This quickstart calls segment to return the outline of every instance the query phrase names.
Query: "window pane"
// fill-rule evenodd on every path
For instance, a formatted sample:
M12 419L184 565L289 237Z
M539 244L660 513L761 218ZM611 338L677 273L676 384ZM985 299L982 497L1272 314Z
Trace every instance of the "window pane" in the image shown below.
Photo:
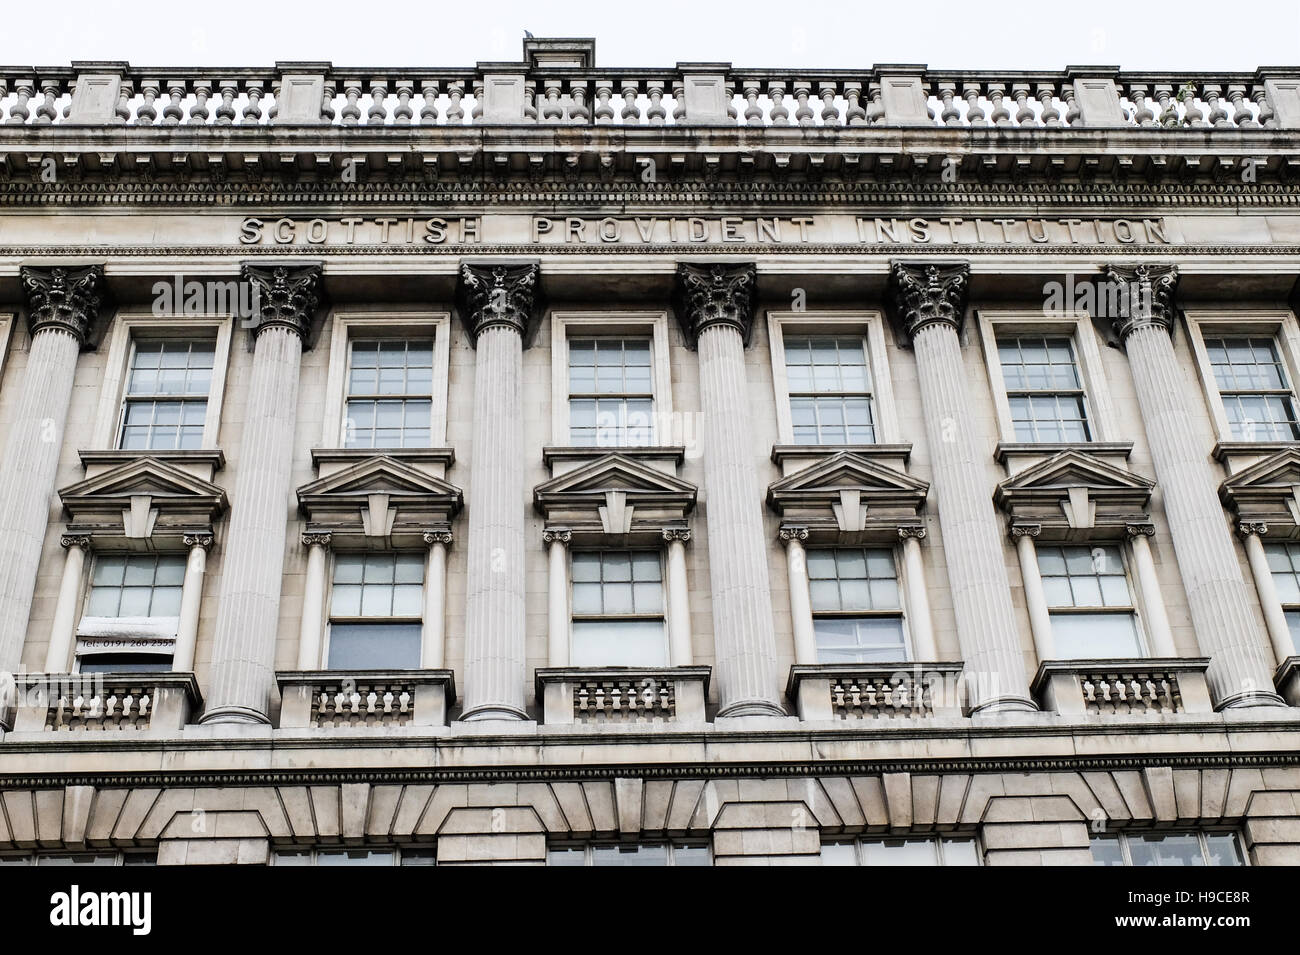
M1057 658L1064 659L1127 658L1141 656L1134 619L1131 613L1051 614L1052 633Z
M939 864L936 843L930 839L886 839L884 840L862 840L863 859L864 865L905 866L934 866Z
M1090 845L1095 865L1102 866L1124 866L1123 853L1119 836L1113 835L1101 834L1090 836Z
M330 625L328 663L326 668L334 670L371 669L413 669L420 667L420 648L421 626L417 624L335 624Z
M658 667L667 666L667 651L664 625L661 620L585 621L575 620L572 625L572 666L627 666Z
M1190 833L1172 834L1128 834L1127 840L1133 866L1203 866L1205 861L1197 836Z
M581 867L585 865L585 847L552 847L547 849L547 866L558 866Z
M856 847L854 843L823 843L821 849L821 865L826 866L857 866Z
M591 848L592 866L667 866L668 849L666 845L641 845L639 846L595 846Z

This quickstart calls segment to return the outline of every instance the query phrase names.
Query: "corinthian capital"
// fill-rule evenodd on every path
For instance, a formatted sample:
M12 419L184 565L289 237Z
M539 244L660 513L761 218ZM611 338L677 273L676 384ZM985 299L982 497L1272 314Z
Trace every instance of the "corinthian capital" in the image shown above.
M322 276L324 268L319 264L300 266L278 265L262 266L243 264L242 277L253 289L256 312L254 318L256 335L269 328L277 326L287 328L297 333L305 345L309 340L311 328L323 300Z
M709 264L697 265L681 263L677 270L676 312L688 343L693 347L703 330L714 325L728 325L737 329L747 344L753 317L753 299L756 282L756 270L752 264L731 265L725 264Z
M491 326L506 326L518 332L526 343L541 306L540 281L540 266L536 263L489 263L461 263L457 292L457 303L471 339L475 344L483 331Z
M1174 265L1141 264L1134 266L1110 265L1105 268L1106 284L1095 298L1096 317L1108 320L1122 344L1132 332L1141 327L1158 327L1172 334L1175 318L1174 298L1179 278L1178 268Z
M77 266L21 267L20 274L28 311L29 330L33 336L39 331L51 328L64 330L73 336L82 347L86 345L102 311L109 305L102 265Z
M955 330L959 328L963 317L969 280L969 264L912 264L893 262L890 270L889 304L897 321L910 342L924 326L937 323L947 324Z

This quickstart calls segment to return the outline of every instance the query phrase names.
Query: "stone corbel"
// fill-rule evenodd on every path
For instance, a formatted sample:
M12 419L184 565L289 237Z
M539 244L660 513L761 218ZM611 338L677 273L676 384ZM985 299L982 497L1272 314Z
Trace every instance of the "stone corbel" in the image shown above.
M367 503L362 512L363 525L365 536L373 538L387 538L391 532L396 514L396 509L390 506L390 495L386 493L372 493L367 496Z
M605 495L605 504L598 508L604 533L614 535L630 533L635 507L627 504L627 491L615 490L606 490Z
M129 508L123 510L124 537L138 539L144 539L151 536L158 516L158 508L153 506L152 495L131 495Z
M1090 497L1088 487L1073 486L1068 488L1068 499L1061 501L1061 508L1072 529L1090 529L1095 526L1096 504Z
M842 488L840 492L840 501L831 505L841 533L860 532L865 529L868 506L861 501L861 490L856 488Z

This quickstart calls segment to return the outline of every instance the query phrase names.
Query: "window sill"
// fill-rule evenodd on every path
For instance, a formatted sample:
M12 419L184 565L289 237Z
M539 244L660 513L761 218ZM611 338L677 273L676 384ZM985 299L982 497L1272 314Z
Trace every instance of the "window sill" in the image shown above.
M882 719L959 718L962 714L958 692L963 663L957 662L904 662L878 662L793 665L789 673L785 695L796 705L800 720L821 722Z
M648 461L663 461L672 464L672 472L683 462L685 455L685 446L669 446L665 445L620 447L614 446L567 445L544 447L542 452L544 464L555 472L557 476L579 464L615 453L635 460Z
M684 667L574 667L540 668L535 671L535 693L543 707L545 724L590 724L611 723L628 724L662 722L705 723L705 704L712 668L705 666Z
M456 462L454 449L450 447L434 448L314 448L310 451L313 465L325 476L330 471L376 457L389 457L409 463L441 466L444 470Z
M224 468L226 462L224 452L218 449L168 450L137 450L105 449L101 450L80 450L78 454L88 478L113 468L145 458L151 458L174 466L210 483L214 474Z
M1031 685L1031 691L1043 710L1065 716L1099 716L1104 718L1128 715L1162 716L1178 713L1208 713L1213 711L1206 675L1210 658L1110 658L1094 659L1048 660L1041 663Z
M1133 447L1133 442L1021 442L999 441L994 450L994 458L1000 464L1007 464L1009 459L1018 458L1045 458L1065 451L1074 450L1101 458L1117 458L1127 462Z
M849 452L862 457L882 460L887 464L896 460L895 468L902 470L910 458L912 443L894 443L890 444L777 444L772 447L770 459L787 474L792 470L785 467L787 461L795 464L794 470L798 470L810 463L843 452Z

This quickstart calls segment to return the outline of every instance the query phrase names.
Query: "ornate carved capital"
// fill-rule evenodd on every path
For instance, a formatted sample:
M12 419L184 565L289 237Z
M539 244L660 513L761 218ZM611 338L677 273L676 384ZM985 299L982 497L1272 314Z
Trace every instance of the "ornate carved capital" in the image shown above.
M1258 521L1241 521L1237 523L1236 530L1239 536L1244 539L1250 536L1257 536L1262 537L1268 533L1268 526L1266 522Z
M84 534L62 534L60 538L60 545L64 548L78 547L84 550L89 548L91 543L91 539L90 535Z
M553 543L560 543L566 545L570 544L572 539L572 531L568 528L547 528L543 530L543 540L544 544L549 545Z
M205 551L210 550L214 542L214 535L210 533L198 532L183 535L183 542L187 548L200 547Z
M89 341L101 313L109 304L102 265L77 267L24 267L20 269L21 282L27 306L29 330L33 336L45 329L60 329L70 333L82 347Z
M809 531L807 527L791 525L789 526L783 526L779 528L779 536L782 541L788 543L795 541L801 542L807 540L809 536Z
M461 263L457 292L457 303L472 342L476 343L484 329L494 326L504 326L515 329L527 344L530 331L541 308L540 267L537 263L513 264Z
M1132 332L1138 328L1154 326L1172 334L1175 318L1174 298L1179 278L1178 268L1173 265L1144 264L1133 266L1107 266L1105 270L1106 283L1094 298L1094 312L1096 317L1109 321L1116 336L1123 344Z
M1155 533L1155 529L1154 524L1147 522L1132 522L1125 525L1126 534L1131 538L1135 538L1141 536L1154 537Z
M1009 528L1009 534L1012 539L1018 539L1023 537L1036 538L1041 534L1041 524L1012 524Z
M708 264L698 265L682 263L678 265L675 310L688 344L693 348L703 330L714 325L730 325L739 331L744 342L748 343L753 317L753 300L756 283L756 271L753 265Z
M262 266L244 263L241 274L243 280L252 286L256 311L254 336L274 326L286 327L298 334L305 346L308 342L313 322L323 301L323 267L318 264L298 267L283 265Z
M302 545L306 547L319 546L329 549L332 542L332 533L327 531L325 532L304 532L301 536Z
M969 264L912 264L893 262L891 266L888 302L896 320L910 343L921 328L934 323L947 324L955 330L959 328L963 317L969 278Z
M436 543L442 544L449 547L453 541L453 532L449 529L431 529L425 531L422 536L425 544L430 546Z
M691 530L686 527L666 527L662 529L662 537L665 542L680 541L687 544L691 539Z
M921 540L925 539L927 535L927 531L925 527L921 525L903 525L898 527L897 532L900 540L912 539Z

